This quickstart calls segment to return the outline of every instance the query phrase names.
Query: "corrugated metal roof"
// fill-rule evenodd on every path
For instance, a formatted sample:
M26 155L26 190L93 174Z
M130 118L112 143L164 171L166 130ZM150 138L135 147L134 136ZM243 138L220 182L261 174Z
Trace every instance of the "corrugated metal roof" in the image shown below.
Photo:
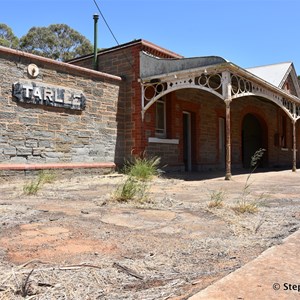
M250 72L268 82L276 86L277 87L281 88L284 80L285 80L289 72L292 65L292 63L290 62L284 62L286 63L281 63L263 66L256 67L252 68L247 68L246 70Z
M178 72L180 71L209 66L216 65L227 62L226 60L221 57L217 56L196 57L188 58L179 58L165 59L157 57L145 52L140 52L140 74L141 78L145 78L153 76L158 75L166 74L174 72Z

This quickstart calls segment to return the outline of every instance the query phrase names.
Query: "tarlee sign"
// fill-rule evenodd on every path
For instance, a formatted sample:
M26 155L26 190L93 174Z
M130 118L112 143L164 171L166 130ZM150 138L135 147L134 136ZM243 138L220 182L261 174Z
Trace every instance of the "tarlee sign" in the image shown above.
M34 104L51 106L56 107L61 107L71 109L79 110L83 110L86 104L86 100L82 92L82 91L70 89L62 87L56 87L44 84L37 84L33 82L17 82L13 84L13 96L16 98L17 102L27 103Z

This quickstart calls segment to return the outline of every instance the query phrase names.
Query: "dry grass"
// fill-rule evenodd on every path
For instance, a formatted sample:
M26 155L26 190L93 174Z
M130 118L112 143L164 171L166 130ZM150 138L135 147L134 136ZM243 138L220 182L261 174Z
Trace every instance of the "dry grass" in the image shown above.
M103 278L97 275L96 269L100 269L103 267L84 263L76 265L64 266L55 266L36 260L38 261L33 260L20 266L17 266L11 269L9 273L0 272L0 284L1 300L22 299L42 300L43 299L81 299L82 295L89 296L95 299L94 296L101 296L97 286L102 285L104 286ZM84 285L80 284L84 281Z
M55 173L54 173L50 171L41 171L35 179L28 183L24 185L23 190L23 192L27 195L36 195L37 193L45 183L51 183L55 181L56 177Z
M232 207L233 211L236 211L234 212L242 214L246 213L250 213L252 214L258 212L259 208L258 209L258 204L253 202L242 202L244 203L240 203Z
M220 190L221 191L213 191L210 195L210 202L208 204L208 208L222 208L224 205L224 200L226 195L224 191Z

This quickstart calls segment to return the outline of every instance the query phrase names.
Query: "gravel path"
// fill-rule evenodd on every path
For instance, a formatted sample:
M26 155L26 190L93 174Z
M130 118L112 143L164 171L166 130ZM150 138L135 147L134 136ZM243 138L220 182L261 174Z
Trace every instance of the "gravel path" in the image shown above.
M30 196L23 193L23 188L28 180L2 180L0 195L0 299L42 299L184 299L202 289L253 259L270 246L280 243L287 236L299 228L300 220L299 174L288 171L256 173L250 177L250 186L246 189L245 198L246 203L259 205L256 213L240 214L231 209L243 200L247 174L234 175L232 181L225 181L223 177L216 174L210 174L212 178L205 178L199 174L174 174L154 179L148 184L147 197L144 201L132 201L120 203L113 200L116 189L125 180L122 175L85 175L66 178L57 176L55 181L44 185L38 193ZM219 193L222 198L222 208L209 208L208 204L213 196Z

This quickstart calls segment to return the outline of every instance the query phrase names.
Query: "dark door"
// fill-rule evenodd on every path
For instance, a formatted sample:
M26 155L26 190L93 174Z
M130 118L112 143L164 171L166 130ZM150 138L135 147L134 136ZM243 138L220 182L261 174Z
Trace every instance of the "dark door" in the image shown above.
M251 159L255 152L261 148L263 148L263 133L261 125L259 121L255 116L251 114L247 114L244 118L242 128L242 151L243 167L246 168L250 168L251 164Z

